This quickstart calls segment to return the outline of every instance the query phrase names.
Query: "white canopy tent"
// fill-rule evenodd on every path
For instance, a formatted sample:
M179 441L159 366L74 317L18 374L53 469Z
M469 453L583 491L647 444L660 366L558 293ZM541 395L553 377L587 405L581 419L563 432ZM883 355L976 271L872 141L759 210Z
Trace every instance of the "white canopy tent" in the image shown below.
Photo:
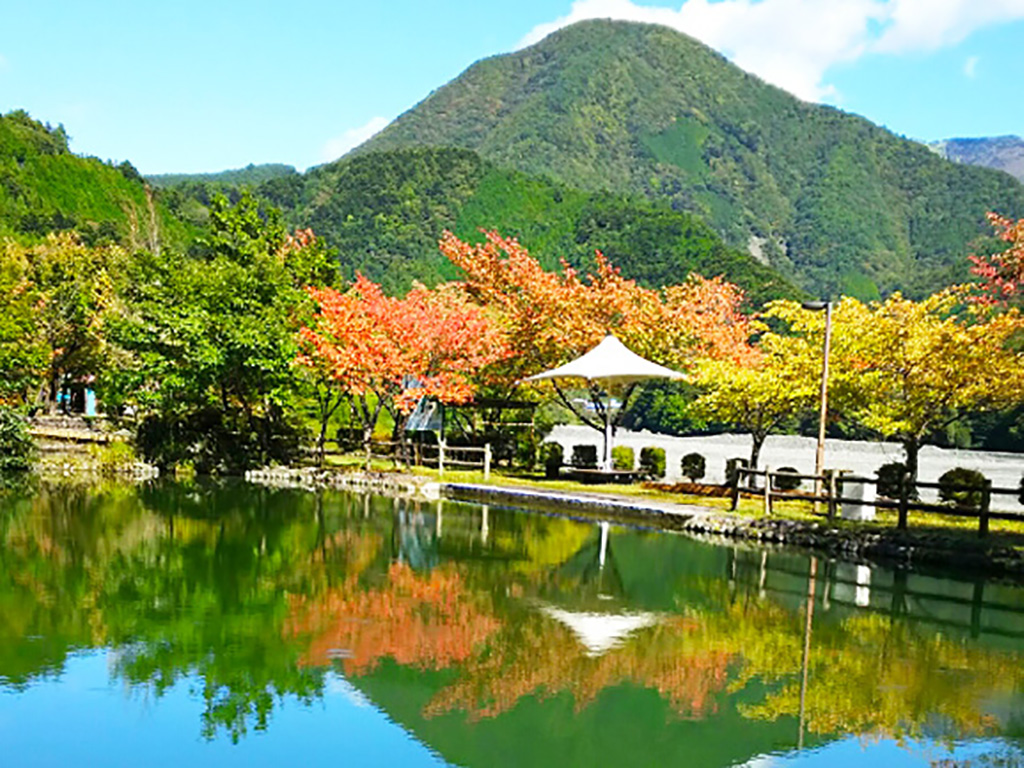
M634 353L613 335L609 334L595 347L578 358L562 366L528 377L525 381L538 381L551 380L563 402L585 422L596 428L602 428L593 423L575 408L555 382L560 379L578 379L585 383L590 392L595 409L603 421L604 449L602 468L606 471L612 471L611 450L616 419L612 417L611 393L613 389L624 389L617 417L621 415L634 386L640 381L654 379L682 380L686 378L684 374L652 362ZM600 398L602 389L608 393L607 403Z

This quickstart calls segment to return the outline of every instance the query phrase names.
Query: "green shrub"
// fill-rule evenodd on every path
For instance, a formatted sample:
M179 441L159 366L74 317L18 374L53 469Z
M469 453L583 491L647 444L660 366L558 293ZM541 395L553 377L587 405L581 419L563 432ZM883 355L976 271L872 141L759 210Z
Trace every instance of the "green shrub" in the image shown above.
M545 469L545 477L549 479L554 479L558 477L560 467L564 464L564 451L562 446L556 442L548 442L543 444L542 449L543 460Z
M959 507L975 509L981 508L982 493L986 483L986 477L980 472L966 468L958 467L949 470L941 475L938 481L939 487L939 498L943 501L952 501Z
M131 445L121 440L116 440L104 445L92 445L89 449L89 454L97 463L102 474L113 475L129 472L138 460L135 451Z
M706 459L701 453L693 452L682 457L681 462L681 474L686 477L695 482L703 478L706 473Z
M190 464L197 475L237 475L251 469L271 464L289 464L297 457L301 434L298 426L281 416L244 418L241 413L227 412L211 407L178 414L154 415L146 417L139 423L135 441L142 456L163 471L173 470L180 465Z
M7 472L24 471L29 469L35 456L35 444L29 432L27 420L17 410L4 406L0 406L0 472Z
M797 489L801 486L802 480L798 477L794 477L798 472L797 468L789 467L783 467L777 470L778 474L773 474L773 485L776 490L783 491L792 491Z
M899 462L893 462L882 465L876 472L876 476L878 481L877 488L877 492L878 496L894 499L900 498L900 486L901 480L906 472L906 464Z
M597 447L592 445L575 445L573 448L571 463L574 468L583 469L593 469L597 468Z
M641 449L639 462L640 468L646 475L654 479L665 478L666 462L665 452L663 448L649 446Z
M632 447L625 446L615 446L612 450L612 455L613 469L621 471L629 471L633 470L635 463L635 453Z

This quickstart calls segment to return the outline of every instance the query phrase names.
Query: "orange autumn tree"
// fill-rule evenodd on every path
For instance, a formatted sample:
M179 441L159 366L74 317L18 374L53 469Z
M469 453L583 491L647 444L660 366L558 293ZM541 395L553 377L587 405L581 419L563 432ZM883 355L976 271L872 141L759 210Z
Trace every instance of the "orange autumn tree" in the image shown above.
M568 361L595 346L607 333L613 333L634 352L664 365L685 369L699 356L752 359L756 354L748 342L751 332L749 319L739 311L744 295L739 288L719 278L708 279L692 274L681 284L660 290L648 289L625 277L598 251L596 255L596 272L583 276L563 260L561 272L548 272L517 241L490 231L482 244L468 244L447 231L439 242L442 253L464 272L467 291L483 305L497 308L505 319L512 353L505 368L509 382Z
M681 284L660 290L644 288L624 276L600 252L596 252L596 272L583 276L563 259L561 272L548 272L514 239L505 238L491 230L482 244L468 244L447 231L440 242L440 249L465 275L467 291L485 306L496 307L505 320L513 353L494 378L509 387L526 377L564 363L588 351L610 333L641 356L677 370L687 370L697 358L729 359L744 363L756 359L756 350L748 343L752 331L749 318L740 312L744 292L719 277L708 279L692 274ZM622 404L613 417L605 406L611 396L592 386L590 396L599 419L593 418L556 386L555 390L565 406L590 427L614 435L635 387L630 385L618 396Z
M471 399L476 387L475 377L481 369L509 353L502 329L486 310L471 301L459 285L443 285L431 290L417 283L404 298L386 296L378 285L359 274L353 286L343 293L334 289L306 289L318 308L311 326L303 327L299 333L302 351L296 361L299 366L334 383L348 397L362 425L365 441L370 438L382 410L389 409L398 425L401 414L408 413L420 397L432 397L446 403L461 403ZM326 417L321 425L321 438L326 428Z

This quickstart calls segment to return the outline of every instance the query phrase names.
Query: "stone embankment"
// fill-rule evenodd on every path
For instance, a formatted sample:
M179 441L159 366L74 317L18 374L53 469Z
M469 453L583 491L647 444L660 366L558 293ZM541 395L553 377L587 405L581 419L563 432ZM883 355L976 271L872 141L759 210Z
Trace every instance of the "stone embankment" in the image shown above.
M128 444L129 434L101 418L83 418L76 415L36 416L30 423L30 432L36 443L39 453L37 467L43 474L95 474L125 476L139 481L156 477L159 473L155 467L137 460Z
M309 490L326 489L405 496L419 495L436 498L439 484L424 477L394 473L358 472L343 472L312 468L267 467L246 472L245 479L250 482L274 488L292 488Z

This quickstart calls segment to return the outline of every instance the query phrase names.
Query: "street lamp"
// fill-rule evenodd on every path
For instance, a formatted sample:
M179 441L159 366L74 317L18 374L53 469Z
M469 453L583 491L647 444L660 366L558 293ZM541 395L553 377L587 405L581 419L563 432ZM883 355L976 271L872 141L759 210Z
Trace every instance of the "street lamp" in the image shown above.
M822 488L821 478L823 471L825 447L825 438L827 406L832 307L832 303L827 301L811 301L802 303L803 308L810 311L825 311L825 330L820 397L820 409L819 428L815 467L815 510L819 508L819 498Z

